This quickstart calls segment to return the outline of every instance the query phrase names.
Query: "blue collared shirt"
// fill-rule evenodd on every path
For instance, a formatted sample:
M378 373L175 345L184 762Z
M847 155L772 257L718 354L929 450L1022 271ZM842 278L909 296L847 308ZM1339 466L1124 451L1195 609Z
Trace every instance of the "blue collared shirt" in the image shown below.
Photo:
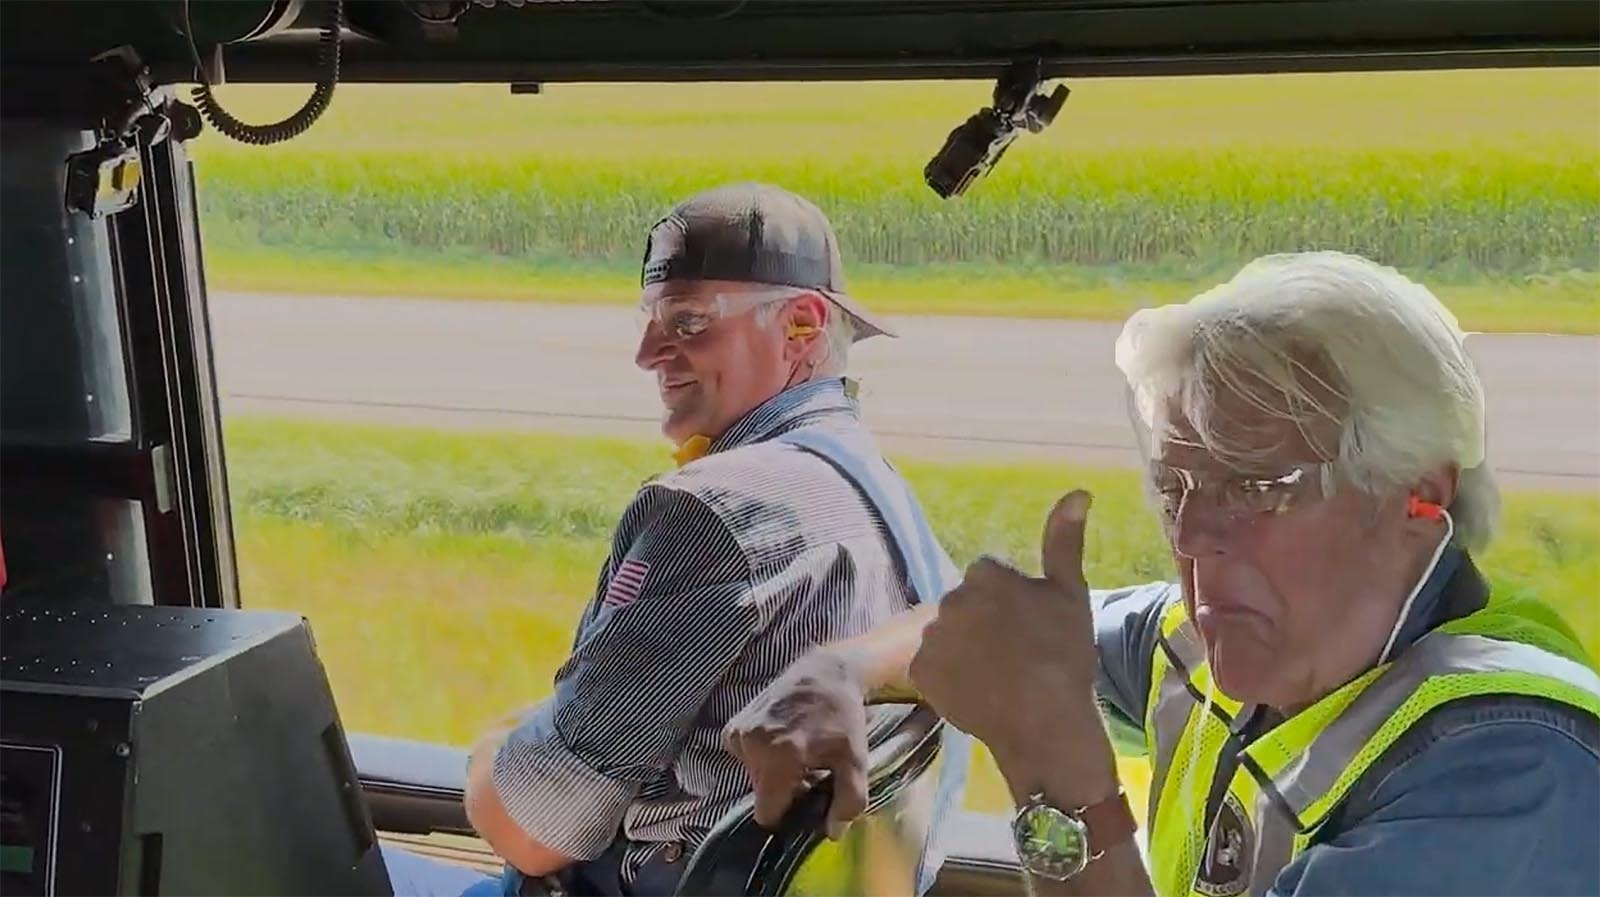
M1523 895L1600 894L1600 722L1595 717L1538 699L1492 696L1453 702L1427 716L1403 736L1364 774L1309 848L1280 872L1270 893L1278 895L1353 894L1393 895L1490 894ZM1097 640L1101 661L1099 690L1116 728L1137 727L1143 719L1161 613L1180 593L1176 583L1151 584L1095 593ZM1416 599L1396 641L1397 651L1414 642L1448 616L1445 585L1458 574L1476 576L1462 551L1447 549Z

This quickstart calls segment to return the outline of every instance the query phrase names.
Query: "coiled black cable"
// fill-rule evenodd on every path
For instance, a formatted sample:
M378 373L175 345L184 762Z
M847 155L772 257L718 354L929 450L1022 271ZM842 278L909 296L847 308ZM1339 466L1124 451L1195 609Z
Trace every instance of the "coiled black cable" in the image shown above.
M329 106L339 77L343 12L343 0L332 0L332 21L321 30L318 43L318 78L311 95L300 109L284 120L271 124L257 125L240 121L222 108L208 84L203 80L192 91L191 98L202 117L221 133L239 142L261 146L279 143L297 136L313 125ZM185 23L199 76L205 78L188 19L188 0L184 0Z

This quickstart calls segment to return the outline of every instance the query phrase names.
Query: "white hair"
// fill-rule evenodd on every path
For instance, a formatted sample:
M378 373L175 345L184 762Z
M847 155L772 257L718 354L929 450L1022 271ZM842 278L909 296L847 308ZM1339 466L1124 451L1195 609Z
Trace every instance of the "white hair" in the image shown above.
M1499 510L1498 491L1486 461L1484 392L1456 319L1429 290L1393 270L1356 256L1331 251L1268 255L1249 264L1230 281L1181 304L1140 311L1130 318L1116 343L1116 362L1129 383L1138 423L1155 433L1168 424L1171 411L1180 412L1208 452L1226 463L1244 466L1269 449L1229 432L1213 398L1219 386L1241 398L1255 410L1293 423L1310 444L1333 461L1334 478L1371 494L1413 483L1429 468L1450 462L1460 469L1457 491L1449 507L1458 541L1472 549L1488 544ZM1320 445L1316 433L1338 431L1338 446Z
M843 375L846 371L850 349L855 340L856 330L852 317L840 307L830 303L830 312L824 332L827 342L827 354L818 366L821 373L828 375Z
M827 354L818 362L817 369L819 374L831 376L846 373L850 349L855 340L856 328L850 315L839 306L829 301L829 313L823 334L826 340ZM758 307L756 311L757 321L762 326L771 326L785 302L772 302Z

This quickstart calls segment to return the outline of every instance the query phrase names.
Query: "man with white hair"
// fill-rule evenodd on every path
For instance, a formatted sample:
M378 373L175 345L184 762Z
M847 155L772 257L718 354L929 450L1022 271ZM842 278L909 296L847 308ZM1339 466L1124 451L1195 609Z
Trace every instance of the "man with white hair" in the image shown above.
M1471 556L1489 541L1498 499L1486 462L1483 391L1454 319L1427 290L1391 270L1346 254L1308 253L1263 258L1192 302L1136 313L1116 343L1154 496L1178 572L1177 582L1091 592L1081 574L1088 494L1069 492L1045 522L1040 578L984 558L938 606L914 610L866 637L818 649L732 721L726 737L759 782L818 765L848 770L826 733L859 725L862 701L884 693L918 696L991 748L1019 806L1013 827L1018 855L1039 894L1600 894L1600 679L1571 630L1545 604L1489 594ZM1143 857L1113 759L1113 741L1135 740L1153 763Z
M508 863L504 882L388 848L385 857L396 894L481 894L556 891L578 894L668 895L707 832L750 790L750 781L720 739L726 721L815 643L859 635L912 605L940 598L960 578L930 530L907 483L886 462L860 417L856 384L844 376L851 344L890 330L845 290L840 249L828 219L814 204L786 190L763 184L733 184L698 194L679 204L649 230L641 272L640 335L634 362L654 377L664 411L661 431L676 444L678 468L643 484L619 520L610 553L549 699L505 721L482 738L468 764L465 804L473 828ZM905 881L926 890L938 860L930 852ZM960 793L966 766L957 762L941 781L946 802ZM952 736L946 743L959 754L967 742Z

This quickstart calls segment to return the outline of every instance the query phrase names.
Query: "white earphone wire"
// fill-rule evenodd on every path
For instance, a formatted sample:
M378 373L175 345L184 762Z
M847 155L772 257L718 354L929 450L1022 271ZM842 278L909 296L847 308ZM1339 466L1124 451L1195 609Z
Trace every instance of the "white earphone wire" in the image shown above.
M1454 531L1453 519L1447 510L1440 510L1446 524L1445 535L1436 548L1430 561L1403 604L1383 650L1378 657L1378 664L1385 663L1389 658L1398 637L1408 618L1414 603L1424 586L1432 575L1453 537Z

